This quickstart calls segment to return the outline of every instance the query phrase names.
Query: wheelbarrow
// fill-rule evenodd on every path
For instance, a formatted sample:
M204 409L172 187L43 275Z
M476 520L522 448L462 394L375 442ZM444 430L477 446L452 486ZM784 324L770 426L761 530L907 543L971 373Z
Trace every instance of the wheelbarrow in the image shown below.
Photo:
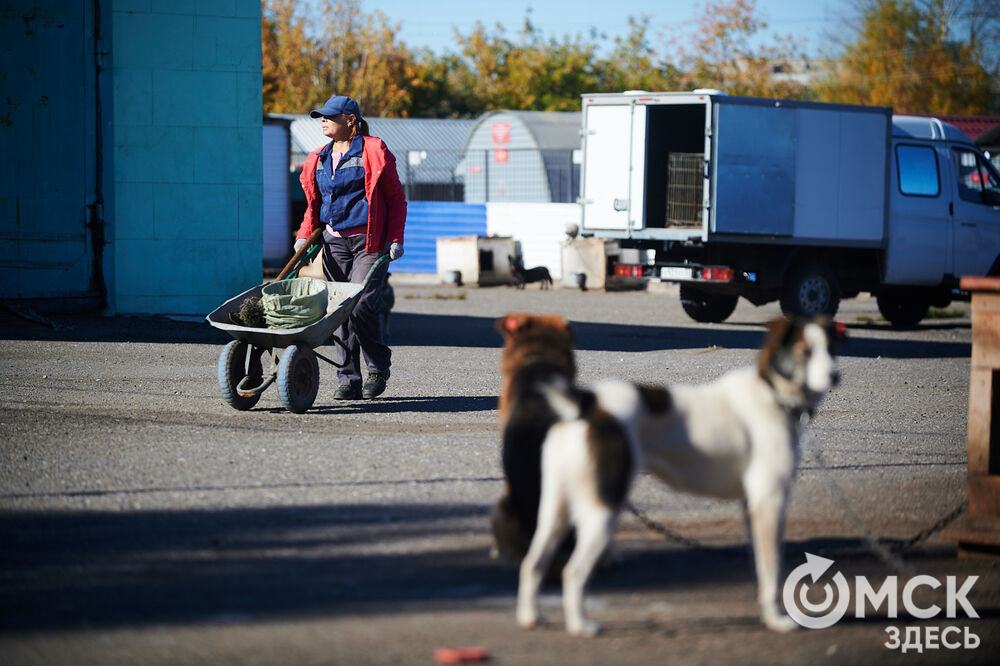
M291 412L304 413L311 407L318 393L319 381L318 358L338 368L344 366L316 352L315 348L330 339L347 352L347 344L334 333L349 317L368 282L377 269L389 259L387 254L378 258L361 283L327 282L328 302L325 317L311 324L297 328L279 329L249 327L234 323L233 315L238 313L241 303L248 297L260 297L262 290L268 283L260 284L230 299L209 314L206 319L211 326L229 333L234 339L223 348L218 359L217 374L220 391L228 404L238 410L248 410L255 406L266 389L276 382L282 405ZM276 281L293 275L309 258L321 237L319 229L292 258L278 276ZM263 357L265 353L270 357L266 373Z

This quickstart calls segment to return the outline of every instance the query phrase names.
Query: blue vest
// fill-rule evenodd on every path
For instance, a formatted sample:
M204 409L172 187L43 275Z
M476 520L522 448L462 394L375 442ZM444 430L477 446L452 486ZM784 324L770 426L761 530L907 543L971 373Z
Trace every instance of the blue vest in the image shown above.
M363 150L363 139L361 135L357 135L352 139L350 148L340 159L336 166L331 164L332 141L320 153L315 177L321 197L320 221L333 230L339 231L367 224L369 207L364 187L365 176L362 158Z

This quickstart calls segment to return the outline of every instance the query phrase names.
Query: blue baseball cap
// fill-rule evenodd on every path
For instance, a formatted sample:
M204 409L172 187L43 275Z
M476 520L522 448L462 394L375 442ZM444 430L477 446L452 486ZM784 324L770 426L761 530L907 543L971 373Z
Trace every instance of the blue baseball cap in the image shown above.
M335 116L341 114L351 114L360 119L362 117L358 103L352 98L345 96L333 96L326 101L323 107L314 110L309 114L313 118L318 118L324 116Z

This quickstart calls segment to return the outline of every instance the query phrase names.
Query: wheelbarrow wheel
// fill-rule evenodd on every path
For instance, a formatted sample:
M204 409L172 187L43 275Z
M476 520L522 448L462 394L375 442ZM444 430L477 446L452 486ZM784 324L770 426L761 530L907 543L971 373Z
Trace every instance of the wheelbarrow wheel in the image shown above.
M233 340L224 347L219 357L217 372L219 387L223 397L229 405L238 410L250 410L259 400L260 394L249 397L243 397L236 391L239 384L248 376L256 377L262 381L262 373L261 354L255 353L253 347L243 340ZM249 367L246 361L249 353Z
M285 408L294 413L304 413L311 407L318 393L319 379L319 366L316 356L311 349L305 346L293 344L286 348L282 355L277 374L277 380L280 400Z

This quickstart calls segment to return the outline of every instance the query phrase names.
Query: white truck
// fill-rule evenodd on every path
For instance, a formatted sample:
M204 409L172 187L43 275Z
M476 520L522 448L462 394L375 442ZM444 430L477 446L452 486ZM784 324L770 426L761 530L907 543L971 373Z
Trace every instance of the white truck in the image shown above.
M1000 178L992 164L960 130L935 118L893 115L889 108L733 97L714 91L663 93L633 92L583 95L582 234L616 239L623 249L613 274L679 283L683 308L695 321L722 322L734 311L740 295L757 305L779 300L784 312L797 315L836 314L841 298L871 291L884 318L897 325L915 325L932 306L943 307L962 295L957 288L961 275L1000 275Z

